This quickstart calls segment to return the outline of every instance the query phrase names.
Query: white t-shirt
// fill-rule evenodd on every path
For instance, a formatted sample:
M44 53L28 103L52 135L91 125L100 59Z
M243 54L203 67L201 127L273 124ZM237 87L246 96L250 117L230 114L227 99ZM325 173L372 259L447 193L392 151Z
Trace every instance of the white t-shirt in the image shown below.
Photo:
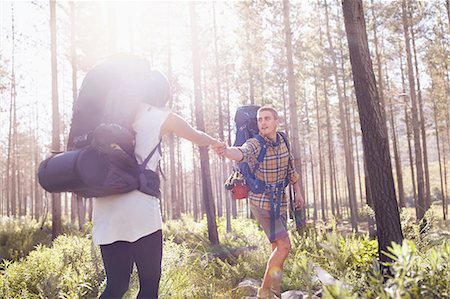
M159 199L136 190L128 193L108 196L94 199L93 212L93 239L95 244L100 245L110 244L117 241L126 241L133 242L162 228L162 222ZM146 104L142 104L133 124L133 128L136 133L136 137L135 154L138 162L141 163L155 147L158 143L160 139L160 129L170 112L167 108L152 107ZM145 168L156 171L161 156L157 149Z

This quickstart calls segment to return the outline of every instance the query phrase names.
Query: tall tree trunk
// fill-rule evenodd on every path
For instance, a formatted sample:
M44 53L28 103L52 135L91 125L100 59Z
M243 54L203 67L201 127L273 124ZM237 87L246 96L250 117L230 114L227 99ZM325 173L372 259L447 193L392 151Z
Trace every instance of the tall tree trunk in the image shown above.
M77 70L78 70L77 66L76 45L76 31L75 14L76 14L74 1L70 1L70 25L71 33L70 37L71 41L70 52L71 63L72 73L72 103L74 104L77 98L77 89L78 91L77 84L78 86L77 79ZM71 201L71 223L74 224L76 220L77 210L78 209L77 204L77 196L74 194L72 194ZM72 109L73 112L73 106Z
M328 95L325 95L326 103L325 102L325 107L327 126L327 130L328 152L328 156L329 178L330 199L332 214L335 218L336 215L335 198L334 188L333 173L333 158L335 154L334 151L334 141L332 127L330 114L329 109L330 104Z
M176 195L177 199L176 200L179 204L181 214L186 213L187 208L187 204L186 199L184 195L183 174L183 168L181 148L181 141L179 138L176 143L176 157L175 164L178 165L177 170L176 177L178 178L176 182L176 187L177 191Z
M359 111L363 139L365 160L370 181L370 188L374 202L379 248L379 256L381 261L391 261L389 257L383 254L393 241L401 245L403 238L391 166L386 124L383 119L376 83L369 51L363 8L361 0L342 0L343 9L353 75L355 89Z
M356 107L353 107L353 104L351 110L352 114L353 126L353 130L352 130L354 140L356 157L356 166L358 178L358 183L359 188L360 200L361 207L365 206L366 202L364 202L364 197L362 186L361 168L360 164L359 145L357 132L356 115Z
M316 111L317 127L318 149L319 171L320 198L321 208L321 212L322 220L326 222L325 213L325 201L324 170L322 150L321 124L320 117L319 101L317 75L315 75L315 96L316 108L315 106ZM316 209L317 207L315 205L315 211L314 215L316 220L317 214Z
M440 178L441 194L442 199L443 215L443 219L447 221L448 209L448 205L446 195L444 191L444 182L442 168L441 154L441 150L439 134L439 125L438 114L436 100L433 96L433 114L435 125L435 132L437 148L438 155L439 169ZM433 82L432 85L433 87Z
M300 187L303 197L305 197L303 185L303 182L300 152L299 135L299 126L297 105L295 87L296 83L295 80L293 59L292 46L292 36L289 13L290 9L289 0L283 0L283 15L285 39L285 45L286 49L288 84L289 106L291 141L292 152L294 159L294 165L300 176L299 181Z
M60 123L58 99L57 71L56 34L56 0L50 0L50 20L51 42L51 59L52 81L52 151L56 152L60 152L60 129L59 125ZM54 239L62 233L61 214L61 198L59 193L52 193L52 239Z
M81 196L77 195L74 194L74 199L77 203L77 216L78 220L79 230L82 230L86 222L86 199L82 198Z
M191 37L192 53L193 69L194 87L195 107L196 121L198 129L204 131L205 129L202 99L200 81L201 83L201 67L199 43L198 38L195 6L195 2L190 2L189 6L191 26ZM202 184L203 192L203 199L206 211L208 227L208 236L212 245L219 245L219 239L215 215L215 208L212 191L211 182L211 177L208 151L207 147L200 147L200 157L201 171L203 180Z
M398 145L397 130L397 126L395 121L392 97L391 95L389 98L389 112L392 135L393 141L392 139L394 155L396 171L398 191L399 204L400 208L406 207L404 187L403 176L403 170L401 157ZM386 81L387 91L391 90L390 85L390 81L388 73L387 63L384 63L384 72ZM384 53L384 43L382 43L382 48Z
M330 30L328 12L328 5L326 0L324 0L325 7L326 29L327 38L331 56L333 73L339 102L339 108L340 128L342 133L343 139L345 158L347 185L349 196L350 211L351 213L350 217L353 230L358 231L358 216L356 198L356 196L354 162L353 152L351 142L351 129L347 117L347 109L345 109L345 101L343 97L338 72L337 61L335 51L332 40Z
M339 190L337 179L338 173L337 175L336 160L336 156L333 156L332 159L332 165L333 169L332 169L334 185L334 193L336 197L336 208L337 218L340 219L342 218L342 205L338 190Z
M371 186L366 164L365 161L363 162L365 178L366 194L366 202L368 206L369 206L375 211L374 201L373 198L371 190ZM372 240L373 239L375 238L377 234L375 226L376 226L375 220L370 214L368 220L368 226L369 236Z
M412 25L412 18L413 20L412 12L412 8L408 4L409 8L409 20L413 53L414 62L416 78L417 88L417 95L419 115L419 122L420 126L423 155L423 162L425 178L425 210L428 210L431 204L431 197L430 176L429 172L427 142L425 124L425 117L423 109L423 104L424 106L422 95L420 81L420 75L418 65L415 37L414 29Z
M397 180L399 199L399 204L400 208L406 207L405 203L403 182L402 167L401 158L399 153L398 146L395 117L394 119L393 103L391 97L389 97L389 112L391 127L393 142L392 140L394 155L395 163Z
M175 144L175 138L173 133L168 135L169 151L169 157L170 179L170 198L169 200L172 204L172 219L179 219L181 216L181 198L177 194L177 182L179 179L176 173ZM171 37L171 14L170 5L168 2L167 11L167 50L168 72L168 76L169 82L173 82L172 66ZM175 95L171 94L169 100L169 107L174 110L174 96Z
M221 140L225 140L224 133L224 122L222 101L221 88L221 72L220 74L221 67L219 64L218 37L217 36L216 13L216 9L215 4L217 2L212 2L213 6L213 13L214 45L215 67L216 86L218 114L219 133L219 137ZM231 233L230 200L229 192L225 192L226 221L226 231ZM220 162L221 163L220 167L222 171L221 173L219 189L220 191L220 195L219 199L223 199L222 198L222 186L221 182L224 182L227 176L227 171L226 159L221 159ZM222 205L220 200L219 205L218 215L221 216L222 214Z
M7 216L16 216L16 199L15 184L16 180L14 144L14 137L13 133L17 126L15 117L16 105L16 93L15 70L15 36L14 3L11 3L11 19L12 41L11 70L10 100L9 115L8 144L6 167L6 202Z
M231 145L231 124L230 103L230 97L229 76L229 65L225 65L225 82L226 92L227 122L227 126L228 140L227 144ZM231 200L231 196L232 195L228 194L227 197L230 202L231 207L231 215L233 218L237 218L236 202L235 200ZM231 173L233 162L229 161L228 164L229 173Z
M312 187L313 201L315 205L315 201L316 203L315 196L316 192L315 191L315 185L314 166L313 162L314 160L312 154L312 148L311 143L305 141L311 136L311 129L309 111L308 104L305 100L304 106L306 123L306 133L304 136L305 144L309 143L307 149L305 146L304 148L309 150L309 159L311 167L311 177ZM306 203L307 218L310 219L310 211L309 207L310 203L309 193L308 172L308 159L304 162L306 163L305 168L305 184L306 189L305 191L306 197L305 199ZM305 152L305 158L307 155ZM331 170L330 173L334 173Z
M408 102L406 97L405 99L404 106L404 116L407 136L408 150L409 158L409 162L411 173L412 189L412 193L414 201L416 216L417 218L418 210L418 203L416 190L416 179L414 167L414 163L412 151L411 140L410 119L408 111L409 100ZM400 55L400 66L401 72L402 88L402 92L401 96L406 96L406 86L402 58Z
M378 38L377 21L376 14L375 16L374 0L371 0L371 9L373 20L373 34L375 50L375 53L377 65L377 74L378 78L377 79L380 102L382 106L383 117L385 120L387 119L386 114L386 108L384 96L384 88L382 72L381 54L380 54Z
M406 49L406 54L408 70L408 76L412 109L412 119L414 142L417 183L418 209L417 219L418 221L422 220L426 210L424 191L424 183L423 164L419 124L417 103L415 83L414 77L409 32L409 27L407 15L406 0L402 0L402 13L404 34Z

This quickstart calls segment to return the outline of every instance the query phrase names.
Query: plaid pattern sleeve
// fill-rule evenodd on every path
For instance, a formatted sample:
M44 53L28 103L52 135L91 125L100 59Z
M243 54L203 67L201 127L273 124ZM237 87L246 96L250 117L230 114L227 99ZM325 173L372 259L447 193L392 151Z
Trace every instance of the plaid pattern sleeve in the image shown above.
M288 172L290 184L294 184L298 181L300 177L298 172L295 170L294 163L294 158L292 154L290 156Z
M243 158L240 162L247 162L253 168L256 163L257 157L259 154L261 148L259 142L256 138L250 138L239 148L243 154Z
M274 185L278 183L283 182L287 174L291 175L291 181L298 181L298 175L295 171L291 162L289 150L284 142L274 143L267 138L264 138L267 148L265 158L259 167L255 174L257 178L266 182L266 183ZM243 158L241 162L245 162L249 163L250 167L254 168L258 156L260 151L260 145L258 140L254 138L250 138L243 146L239 147L243 154ZM250 192L249 197L251 204L265 210L270 210L270 194L265 193L261 194ZM287 203L285 194L283 194L281 209L284 210L287 208Z

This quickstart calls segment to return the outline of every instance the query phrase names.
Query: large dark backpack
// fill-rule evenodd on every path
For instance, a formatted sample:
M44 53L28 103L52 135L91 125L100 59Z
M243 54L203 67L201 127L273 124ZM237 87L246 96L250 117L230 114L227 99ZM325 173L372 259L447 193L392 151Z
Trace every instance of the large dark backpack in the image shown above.
M145 169L146 165L160 145L154 148L142 164L138 164L134 155L134 133L132 129L132 123L139 104L142 100L156 98L161 95L159 87L155 86L154 74L147 60L134 56L122 55L111 58L96 66L88 72L82 84L77 100L74 105L74 111L67 145L68 151L54 155L41 162L38 172L39 183L47 192L73 192L84 197L100 197L115 194L125 193L137 189L152 196L160 197L159 184L159 174Z

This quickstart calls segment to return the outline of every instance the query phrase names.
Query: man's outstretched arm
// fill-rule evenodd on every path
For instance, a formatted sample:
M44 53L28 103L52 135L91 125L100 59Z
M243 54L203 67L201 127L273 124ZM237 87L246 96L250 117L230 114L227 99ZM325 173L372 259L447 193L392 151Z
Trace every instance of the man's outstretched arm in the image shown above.
M213 146L215 153L223 157L227 158L231 160L240 161L243 159L243 154L239 147L230 147L225 143L221 143L220 145L214 146Z

